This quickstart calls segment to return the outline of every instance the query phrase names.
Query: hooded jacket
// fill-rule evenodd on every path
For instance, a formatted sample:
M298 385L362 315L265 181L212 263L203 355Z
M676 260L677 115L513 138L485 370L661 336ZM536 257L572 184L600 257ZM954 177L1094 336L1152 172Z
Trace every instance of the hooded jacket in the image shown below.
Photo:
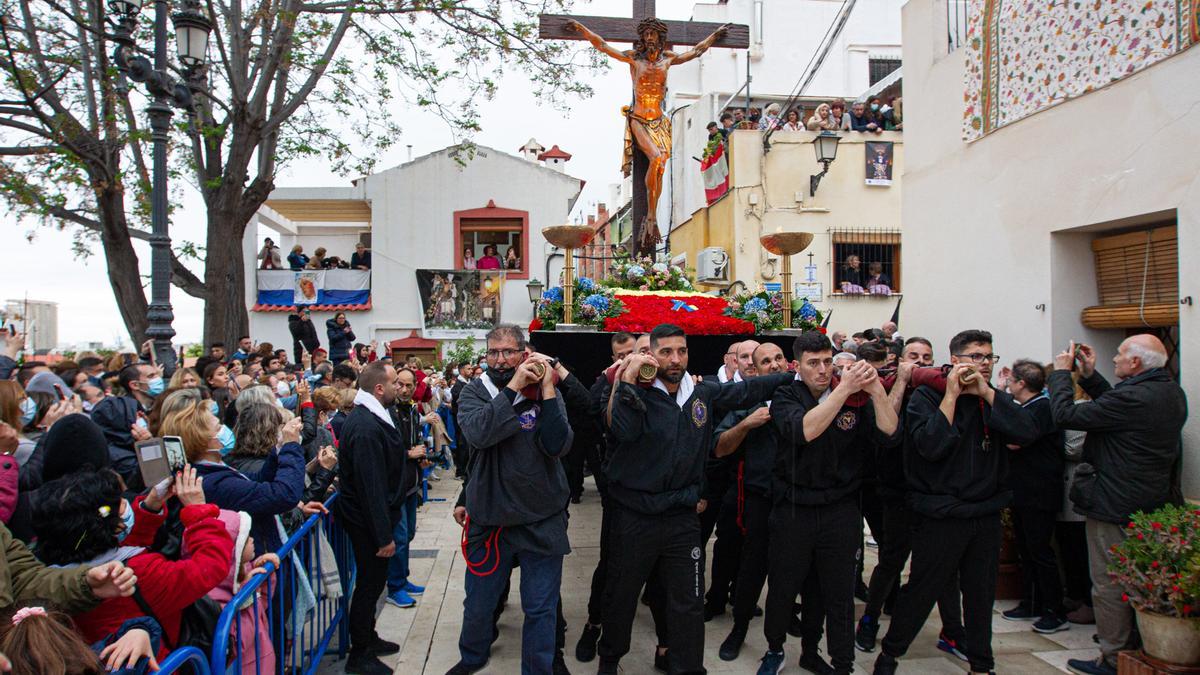
M237 624L230 624L230 643L240 638L241 672L274 672L276 656L271 638L266 612L268 600L266 590L268 585L264 584L238 607ZM216 586L207 595L224 609L238 592L242 584L246 581L252 568L251 563L241 563L242 553L248 543L251 529L251 516L245 512L221 510L218 517L233 542L233 554L228 576Z
M348 359L351 348L356 337L352 329L348 332L343 330L351 326L348 320L345 325L338 325L335 317L326 321L327 336L329 341L329 361L335 365Z
M1185 393L1164 368L1147 370L1112 387L1099 373L1080 380L1080 385L1094 400L1075 404L1073 383L1069 371L1055 370L1048 378L1054 420L1062 429L1086 431L1082 460L1096 469L1094 488L1086 491L1087 503L1075 503L1076 512L1098 520L1124 525L1135 511L1151 511L1167 503L1183 503L1180 489L1181 457L1181 432L1188 415Z
M617 387L609 427L613 443L604 465L610 496L621 506L643 514L655 515L675 510L694 509L700 498L706 464L713 442L713 418L717 411L743 409L769 399L777 388L789 382L794 376L790 373L778 373L735 383L719 384L707 381L697 383L681 406L676 398L657 388L641 388L622 381Z

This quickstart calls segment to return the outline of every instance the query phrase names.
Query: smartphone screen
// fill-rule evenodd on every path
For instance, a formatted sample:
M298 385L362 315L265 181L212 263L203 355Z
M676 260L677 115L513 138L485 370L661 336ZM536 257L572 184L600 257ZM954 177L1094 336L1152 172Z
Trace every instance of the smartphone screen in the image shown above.
M166 456L166 459L172 473L182 470L187 461L182 440L179 436L163 436L162 441L163 449Z

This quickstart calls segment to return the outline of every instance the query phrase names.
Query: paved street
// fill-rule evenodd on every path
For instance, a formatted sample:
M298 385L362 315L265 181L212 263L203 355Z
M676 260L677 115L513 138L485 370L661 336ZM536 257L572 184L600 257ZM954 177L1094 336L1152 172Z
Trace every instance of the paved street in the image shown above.
M451 517L452 504L461 483L452 479L431 483L430 497L447 500L422 506L411 562L414 583L426 585L426 592L414 609L401 609L381 603L379 634L402 645L400 655L383 659L405 675L442 675L458 660L457 641L461 624L464 568L459 550L460 529ZM996 605L993 642L999 673L1048 674L1064 672L1067 658L1092 657L1099 653L1092 641L1093 627L1073 626L1071 630L1044 637L1030 631L1030 624L1004 621L998 612L1012 603ZM589 478L582 504L572 506L570 533L573 553L565 559L562 591L568 625L567 663L575 675L593 673L598 663L580 664L573 658L574 644L584 621L591 574L598 556L600 501ZM707 623L705 664L710 673L754 673L765 647L760 618L754 621L740 658L732 663L719 660L717 650L732 624L728 614ZM959 675L967 670L966 664L936 649L938 621L933 615L903 662L900 673ZM520 604L515 592L500 622L500 635L484 673L506 675L520 672ZM629 675L650 675L655 638L649 611L641 605L633 633L631 653L622 661L623 672ZM788 642L788 674L803 673L794 663L798 656L798 639ZM869 672L876 654L855 653L860 672ZM321 671L326 674L341 673L341 662L328 658ZM875 564L875 549L868 547L867 560L868 569ZM885 616L880 636L886 632L887 620Z

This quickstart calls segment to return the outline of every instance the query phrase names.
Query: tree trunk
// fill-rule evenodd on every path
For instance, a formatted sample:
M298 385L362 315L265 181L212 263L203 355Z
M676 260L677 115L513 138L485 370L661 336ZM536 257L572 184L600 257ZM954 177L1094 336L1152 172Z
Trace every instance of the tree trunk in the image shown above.
M97 192L97 203L100 210L101 237L109 281L114 294L118 309L135 349L146 339L148 302L142 284L137 255L128 234L122 193L116 189Z
M207 251L204 274L208 294L204 310L204 342L206 346L216 342L223 342L230 351L240 337L248 334L248 314L246 309L244 259L242 245L242 239L246 224L237 218L236 209L214 201L208 210Z

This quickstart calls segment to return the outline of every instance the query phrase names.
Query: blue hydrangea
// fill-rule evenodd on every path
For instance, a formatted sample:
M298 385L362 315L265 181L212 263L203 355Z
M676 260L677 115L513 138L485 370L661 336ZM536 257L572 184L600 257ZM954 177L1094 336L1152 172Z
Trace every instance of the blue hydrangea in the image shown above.
M563 289L560 287L553 287L543 292L542 296L544 300L551 302L561 302L563 299Z
M652 268L654 272L660 274L664 274L668 272L668 267L665 263L660 262L653 264Z
M610 306L610 301L608 297L602 294L591 294L583 300L583 305L592 307L598 312L606 312Z
M646 272L645 268L636 264L629 267L626 272L626 276L630 279L637 279L645 277Z
M765 310L767 307L767 301L759 297L754 297L745 302L743 309L748 313L756 313Z
M578 284L581 289L585 291L589 291L594 290L596 286L595 282L591 279L587 277L580 277L578 280Z
M815 307L806 299L799 310L800 319L812 321L817 319L818 313Z

